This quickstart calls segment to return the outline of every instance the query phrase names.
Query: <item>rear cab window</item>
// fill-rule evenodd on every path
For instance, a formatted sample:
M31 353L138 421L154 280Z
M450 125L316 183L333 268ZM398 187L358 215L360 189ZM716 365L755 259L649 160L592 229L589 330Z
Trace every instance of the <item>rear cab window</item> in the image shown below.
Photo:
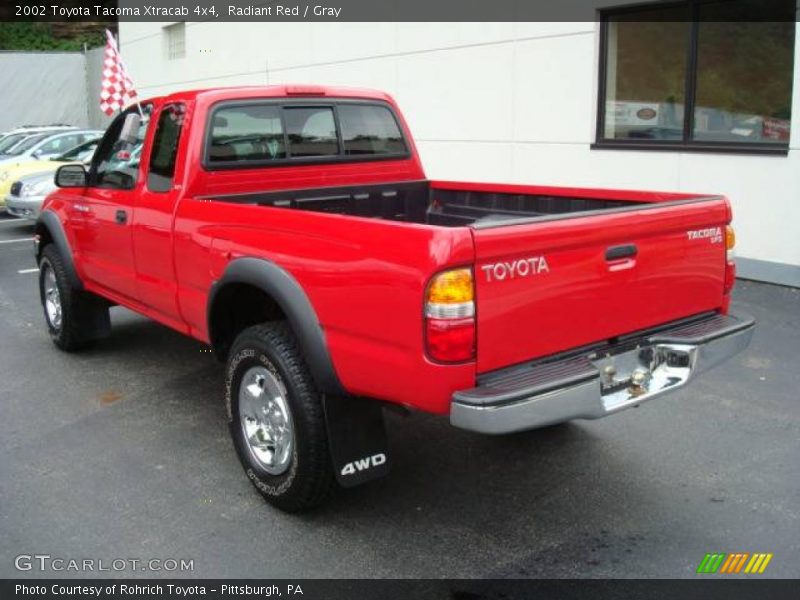
M277 102L273 100L223 102L212 110L207 129L204 165L207 169L224 168L242 168L310 162L339 162L408 157L408 148L395 115L385 103L370 101Z
M387 107L375 105L342 105L338 109L345 155L354 156L392 154L398 154L406 152L406 147L397 122Z
M281 110L279 106L253 104L241 106L222 107L215 110L211 119L211 127L210 144L206 151L206 160L211 163L245 162L286 159L286 142L281 121Z
M285 107L284 113L286 132L289 144L289 156L296 157L335 156L339 155L339 146L335 122L333 107Z

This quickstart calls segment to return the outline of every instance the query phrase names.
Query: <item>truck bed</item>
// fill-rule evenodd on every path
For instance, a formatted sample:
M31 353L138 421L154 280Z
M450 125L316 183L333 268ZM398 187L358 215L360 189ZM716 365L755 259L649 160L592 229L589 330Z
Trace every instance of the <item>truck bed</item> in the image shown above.
M638 208L657 202L691 200L692 196L681 194L659 194L613 190L582 190L570 188L553 188L426 181L413 181L387 184L319 188L246 194L237 196L213 197L207 199L240 202L297 210L302 210L448 227L471 226L478 228L535 220L554 219L628 208L634 206Z

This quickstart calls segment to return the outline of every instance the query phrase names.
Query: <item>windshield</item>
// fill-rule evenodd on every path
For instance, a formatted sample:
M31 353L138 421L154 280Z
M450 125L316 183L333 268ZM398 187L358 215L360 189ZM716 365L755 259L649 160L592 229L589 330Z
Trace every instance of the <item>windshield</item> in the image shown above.
M0 153L5 153L11 148L27 136L29 134L21 133L9 135L0 140Z
M64 153L51 159L55 161L79 161L84 162L90 159L100 140L99 138L82 143L70 149Z
M12 155L19 155L26 151L48 136L47 134L44 135L32 136L26 139L7 151L7 154Z

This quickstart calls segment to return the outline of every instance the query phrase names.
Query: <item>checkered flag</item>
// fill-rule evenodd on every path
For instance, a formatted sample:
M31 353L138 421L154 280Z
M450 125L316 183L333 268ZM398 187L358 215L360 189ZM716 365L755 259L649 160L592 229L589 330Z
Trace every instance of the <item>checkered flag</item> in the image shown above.
M100 107L103 112L110 116L117 110L122 110L126 104L133 100L137 95L130 78L126 72L115 40L110 31L106 30L107 43L105 49L105 55L103 66L100 100Z

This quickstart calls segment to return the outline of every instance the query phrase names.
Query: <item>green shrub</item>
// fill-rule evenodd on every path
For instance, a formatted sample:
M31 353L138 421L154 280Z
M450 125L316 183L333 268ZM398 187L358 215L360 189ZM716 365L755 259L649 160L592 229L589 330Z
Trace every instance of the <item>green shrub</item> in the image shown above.
M57 37L53 35L52 24L48 23L40 23L21 22L17 23L0 23L0 50L34 51L41 50L79 51L83 49L85 43L88 48L102 46L105 42L102 27L95 31L77 30L71 37Z

